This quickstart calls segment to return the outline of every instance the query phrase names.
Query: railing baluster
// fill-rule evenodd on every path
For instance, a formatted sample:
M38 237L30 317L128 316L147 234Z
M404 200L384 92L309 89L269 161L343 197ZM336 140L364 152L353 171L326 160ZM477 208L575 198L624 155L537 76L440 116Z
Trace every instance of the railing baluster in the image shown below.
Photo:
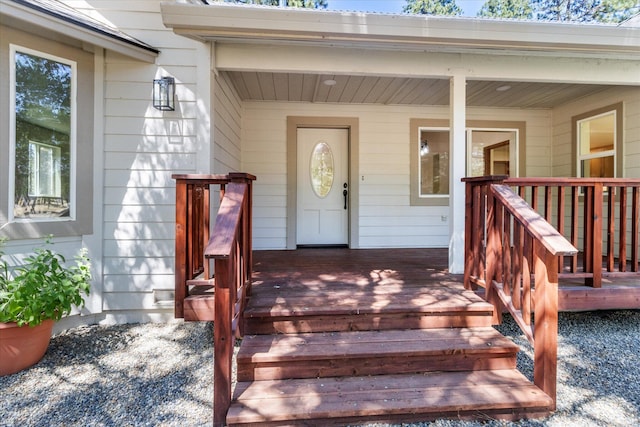
M638 186L634 186L632 192L632 215L631 246L631 271L638 272L638 253L639 249L638 247L639 243L640 215L640 189Z
M544 188L545 190L545 194L544 198L545 206L544 212L545 212L544 216L546 221L550 223L553 221L551 221L552 213L552 186L548 185L547 184Z
M626 272L627 252L627 213L627 186L620 187L619 208L619 272Z
M553 255L538 242L534 240L534 249L535 291L536 289L534 332L535 341L534 350L534 383L553 399L554 405L552 411L556 409L557 360L558 307L557 256Z
M565 234L565 220L566 208L565 204L566 192L566 186L559 186L557 196L557 228L559 233L564 236ZM564 256L560 256L558 270L561 274L564 268Z
M584 202L583 233L584 238L583 249L584 258L583 263L583 269L585 273L593 273L593 250L594 240L593 229L594 231L593 222L594 217L593 208L593 187L587 186L584 190ZM593 278L587 278L585 282L589 285L593 284Z
M510 272L511 262L510 255L511 257L510 249L511 245L510 240L510 216L506 210L502 210L501 231L501 248L500 252L502 261L501 272L499 281L505 285L510 283ZM506 295L510 295L511 294L509 286L505 286L503 289Z
M519 311L522 307L522 298L523 274L524 263L527 262L523 259L524 255L524 235L523 226L517 222L514 222L514 244L513 267L513 287L512 300L515 308Z
M579 218L578 214L579 210L579 186L572 186L571 217L571 242L573 246L578 247L579 237ZM578 253L572 256L570 271L572 273L578 272Z
M603 259L602 255L603 243L603 205L604 201L603 190L603 184L600 182L594 184L593 191L592 209L593 215L592 228L593 226L592 237L592 269L593 273L592 286L599 289L602 285L602 271Z
M486 299L495 307L493 315L493 324L500 324L502 321L502 307L493 284L494 281L498 281L498 273L501 269L501 258L499 257L500 245L500 215L495 198L490 192L487 192L487 229L486 233L487 237L486 274Z
M615 209L616 189L613 185L608 187L607 216L607 261L606 263L608 272L614 271L615 265Z
M468 258L468 262L465 262L463 283L466 290L477 289L477 284L472 282L472 277L478 277L478 273L477 269L479 264L477 255L480 249L476 243L476 234L472 228L473 224L481 223L478 214L478 207L477 192L478 186L467 183L465 186L465 254Z
M532 290L531 283L533 255L532 244L533 244L531 236L527 233L524 234L524 253L525 255L523 259L523 285L522 315L526 325L531 325L532 303Z
M187 183L183 180L177 180L176 187L176 202L175 206L176 210L175 239L175 293L174 314L176 318L184 318L183 303L187 293L187 288L186 284L187 276L186 270L187 266L186 260L187 256L186 238L187 232Z

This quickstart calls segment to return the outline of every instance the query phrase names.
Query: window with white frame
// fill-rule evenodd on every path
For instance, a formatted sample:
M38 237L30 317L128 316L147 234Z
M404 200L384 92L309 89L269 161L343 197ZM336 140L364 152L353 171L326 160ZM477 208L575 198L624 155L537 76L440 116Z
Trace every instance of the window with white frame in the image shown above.
M572 117L572 167L573 177L598 178L621 177L623 173L623 103L616 103Z
M519 129L498 128L494 129L488 128L468 128L466 133L467 141L467 151L468 155L467 164L467 176L471 177L497 175L505 175L514 177L519 175L519 158L518 153Z
M577 121L577 169L579 177L616 177L616 111L613 110Z
M451 155L449 121L440 119L423 119L411 118L410 123L410 202L412 206L445 206L449 205ZM518 176L525 173L524 157L519 154L526 152L526 122L516 121L470 120L466 124L467 153L454 153L458 162L466 157L467 167L467 176L498 175Z
M75 130L76 114L76 62L22 47L12 46L11 53L13 64L11 76L12 100L11 177L10 181L13 192L13 219L18 221L33 220L67 220L75 218L75 170L76 134Z

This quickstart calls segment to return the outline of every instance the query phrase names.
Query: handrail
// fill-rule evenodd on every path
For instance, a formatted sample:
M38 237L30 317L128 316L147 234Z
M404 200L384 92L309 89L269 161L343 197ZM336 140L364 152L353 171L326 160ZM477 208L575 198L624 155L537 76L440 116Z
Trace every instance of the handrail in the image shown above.
M232 362L235 333L242 334L237 328L237 323L244 310L247 294L251 279L243 248L249 244L247 232L248 202L248 185L244 183L232 183L227 186L219 211L214 230L205 252L205 258L214 259L216 276L215 282L214 339L214 411L214 425L225 426L226 415L231 402L232 384Z
M252 182L256 176L243 173L231 173L227 175L172 175L176 182L176 317L184 317L184 301L189 292L189 282L202 273L207 282L215 275L214 288L214 426L224 426L231 400L232 362L235 337L243 334L242 314L251 291L252 257ZM221 199L216 218L213 233L209 234L210 185L219 185ZM212 259L214 264L212 275L209 264Z
M504 177L486 177L482 179L465 179L467 190L466 233L465 244L470 260L465 267L465 287L470 288L479 285L486 287L485 298L494 305L494 323L501 323L503 307L508 310L534 348L534 383L556 402L558 295L558 264L560 256L577 254L577 249L507 185L500 183ZM471 263L479 263L483 259L487 265L483 270ZM475 276L479 271L484 275L484 279Z

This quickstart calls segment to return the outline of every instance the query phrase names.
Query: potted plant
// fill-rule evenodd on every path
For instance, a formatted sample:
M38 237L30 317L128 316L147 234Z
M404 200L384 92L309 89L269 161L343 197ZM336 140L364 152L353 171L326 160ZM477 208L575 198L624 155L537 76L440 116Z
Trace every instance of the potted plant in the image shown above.
M51 237L46 237L45 246L35 249L34 253L26 257L21 265L10 269L2 250L4 242L0 241L0 375L6 375L20 371L38 362L44 355L49 343L54 322L69 314L74 306L81 307L85 304L83 295L88 295L90 288L90 264L85 248L76 256L74 265L68 266L64 257L50 249Z

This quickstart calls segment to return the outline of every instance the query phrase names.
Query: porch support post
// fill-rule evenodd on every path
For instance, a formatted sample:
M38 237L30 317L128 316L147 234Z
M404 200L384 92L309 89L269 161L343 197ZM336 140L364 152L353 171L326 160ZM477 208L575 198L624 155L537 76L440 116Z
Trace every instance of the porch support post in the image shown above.
M464 272L464 238L465 216L465 187L462 181L466 173L466 139L465 135L466 129L466 77L460 73L456 73L450 79L450 154L449 158L450 166L450 186L449 215L450 234L449 253L449 271L454 274L460 274Z

